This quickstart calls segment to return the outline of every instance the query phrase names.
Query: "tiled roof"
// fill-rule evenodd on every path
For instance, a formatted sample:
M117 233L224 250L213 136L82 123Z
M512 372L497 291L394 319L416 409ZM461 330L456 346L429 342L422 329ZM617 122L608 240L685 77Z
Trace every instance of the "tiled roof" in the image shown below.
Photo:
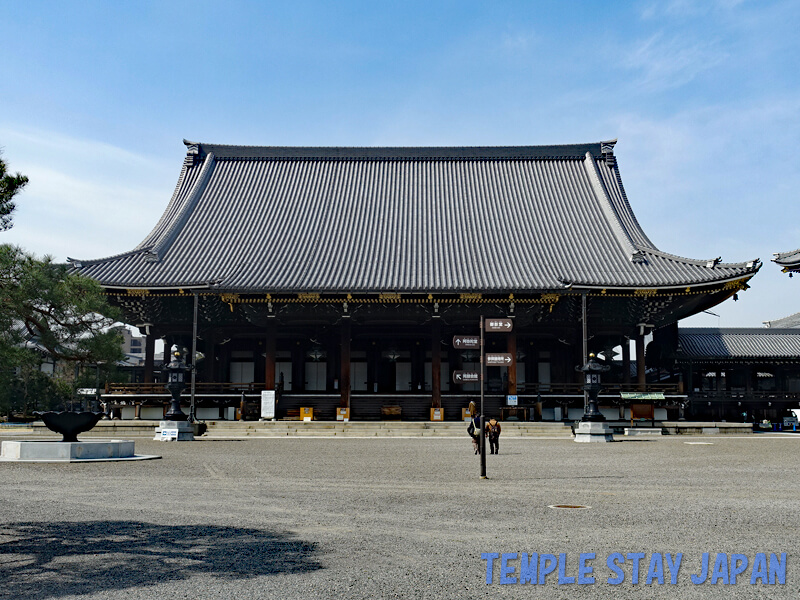
M617 288L676 287L726 281L753 275L760 266L758 260L739 264L692 260L658 251L643 232L628 203L613 153L614 142L556 146L446 148L290 148L231 146L187 143L188 153L173 196L157 225L133 251L104 259L72 262L78 270L109 287L184 287L206 285L239 292L470 292L558 290L570 285Z
M710 359L800 359L800 329L722 328L679 328L679 345L678 354L679 358L697 360Z
M800 249L781 253L775 253L773 261L782 267L784 271L796 271L800 270Z
M764 322L764 325L769 328L800 328L800 313L796 313L776 320Z

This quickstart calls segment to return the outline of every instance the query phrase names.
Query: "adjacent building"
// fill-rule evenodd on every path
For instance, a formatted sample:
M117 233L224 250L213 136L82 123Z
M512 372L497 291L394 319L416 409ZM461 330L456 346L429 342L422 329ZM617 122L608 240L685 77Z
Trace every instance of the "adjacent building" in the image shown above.
M800 406L800 329L772 328L680 328L676 363L687 381L688 401L686 415L690 419L698 415L716 420L739 421L778 421L791 410Z

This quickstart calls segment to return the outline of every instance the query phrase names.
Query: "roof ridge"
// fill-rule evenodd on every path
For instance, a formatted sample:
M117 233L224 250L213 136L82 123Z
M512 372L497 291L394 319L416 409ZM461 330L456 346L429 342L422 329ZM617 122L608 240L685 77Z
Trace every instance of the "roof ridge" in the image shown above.
M164 222L171 213L171 209L179 202L180 194L183 185L189 173L189 168L188 161L184 160L184 164L182 165L178 180L168 203L166 207L156 223L136 248L137 249L148 249L152 247L152 243L145 243L150 240L159 238L162 222Z
M614 160L613 165L611 165L614 180L615 180L620 193L623 206L627 212L632 224L636 228L640 241L635 244L640 250L648 248L656 249L656 247L644 230L635 213L629 201L625 187L622 181L621 173L618 161ZM644 245L641 245L643 241Z
M795 250L784 252L773 253L774 256L779 257L783 257L792 255L800 253L800 248Z
M163 257L164 253L169 249L178 233L184 226L207 184L215 162L215 157L213 153L209 153L204 159L199 176L195 181L191 189L184 200L183 205L175 216L173 217L172 222L168 229L160 235L158 240L153 243L148 253L154 261L160 261Z
M591 186L595 196L600 203L601 209L613 231L618 241L632 262L641 262L643 256L641 250L637 247L621 219L609 196L608 192L597 169L594 157L588 151L585 155L584 162L585 169L590 180Z
M214 153L218 160L244 158L255 159L329 159L352 160L364 159L379 160L410 160L433 159L441 160L520 159L582 159L588 151L597 159L613 154L613 142L596 142L573 144L546 145L496 146L262 146L232 145L190 142L184 139L184 143L192 154L202 156L207 153Z

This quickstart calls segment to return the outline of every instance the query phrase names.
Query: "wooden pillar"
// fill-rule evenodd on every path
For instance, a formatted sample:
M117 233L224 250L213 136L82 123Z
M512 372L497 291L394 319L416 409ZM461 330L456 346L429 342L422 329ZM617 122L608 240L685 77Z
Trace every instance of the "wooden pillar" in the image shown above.
M155 342L156 336L151 333L145 336L145 342L144 377L144 383L153 383L154 377L154 362Z
M267 319L266 336L264 344L265 350L265 390L274 390L276 382L276 327L274 317Z
M340 388L340 408L349 408L350 404L351 380L351 318L346 315L341 319L340 332L341 336L340 343L340 376L339 380Z
M622 361L623 375L622 382L625 384L630 384L631 380L630 373L630 341L628 337L623 337L623 341L621 345L622 349Z
M646 385L645 349L645 336L640 334L636 336L636 351L637 373L637 383L639 387L639 391L645 391Z
M507 334L507 351L512 357L512 361L508 369L508 383L507 394L512 395L517 395L517 375L516 371L517 351L517 344L516 329L512 327L512 331Z
M432 320L431 339L431 391L432 395L431 404L432 408L441 408L441 321L438 316L434 316Z

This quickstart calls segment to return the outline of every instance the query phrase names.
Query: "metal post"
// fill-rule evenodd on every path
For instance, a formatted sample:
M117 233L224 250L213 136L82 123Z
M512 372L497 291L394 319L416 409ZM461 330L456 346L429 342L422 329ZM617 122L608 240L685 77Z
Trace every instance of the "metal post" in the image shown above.
M190 407L189 422L195 422L196 419L195 408L196 374L197 348L197 336L198 310L199 294L195 290L194 295L193 324L192 336L191 377L190 400Z
M480 398L481 403L480 412L480 453L481 457L480 462L480 479L487 479L486 470L486 458L485 437L484 433L485 427L484 404L485 359L484 330L484 318L481 314L480 321Z

